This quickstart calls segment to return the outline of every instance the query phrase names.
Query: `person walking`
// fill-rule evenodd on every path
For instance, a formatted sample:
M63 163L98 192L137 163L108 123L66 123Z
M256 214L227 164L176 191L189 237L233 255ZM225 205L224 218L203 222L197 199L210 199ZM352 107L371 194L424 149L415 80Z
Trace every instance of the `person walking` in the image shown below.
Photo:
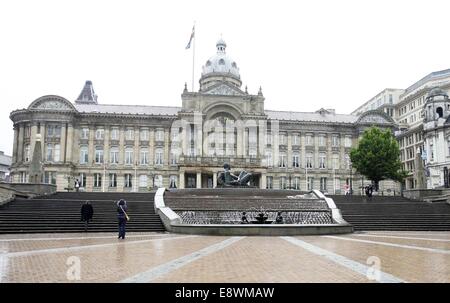
M92 220L94 212L93 207L90 203L90 201L86 201L85 204L82 205L81 210L81 221L85 222L84 223L85 229L86 232L88 229L88 225L90 220Z
M76 192L78 192L80 187L80 184L78 179L76 179L74 183L74 185Z
M126 224L129 219L129 217L127 213L127 205L125 200L124 199L120 199L117 204L117 207L119 231L118 239L121 239L119 238L125 239L126 228Z

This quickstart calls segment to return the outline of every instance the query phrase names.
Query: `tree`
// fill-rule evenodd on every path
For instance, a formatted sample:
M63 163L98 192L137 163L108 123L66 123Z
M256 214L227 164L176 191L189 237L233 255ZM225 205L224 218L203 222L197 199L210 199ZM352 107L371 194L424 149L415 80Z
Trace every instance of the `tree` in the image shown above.
M400 160L400 149L397 141L389 129L383 130L376 127L370 127L372 128L366 129L357 147L352 149L350 153L350 158L352 162L352 166L357 170L357 172L374 182L375 190L378 190L379 181L390 179L400 182L404 180L407 174L402 168L402 164Z

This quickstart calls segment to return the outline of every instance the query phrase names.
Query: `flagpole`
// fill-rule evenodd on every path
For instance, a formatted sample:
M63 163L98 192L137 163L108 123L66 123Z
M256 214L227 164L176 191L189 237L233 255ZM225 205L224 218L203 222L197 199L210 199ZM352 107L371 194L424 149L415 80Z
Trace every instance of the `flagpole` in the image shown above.
M195 45L196 41L195 24L195 20L194 23L194 29L193 46L193 51L192 68L192 92L194 92L194 76L195 60Z

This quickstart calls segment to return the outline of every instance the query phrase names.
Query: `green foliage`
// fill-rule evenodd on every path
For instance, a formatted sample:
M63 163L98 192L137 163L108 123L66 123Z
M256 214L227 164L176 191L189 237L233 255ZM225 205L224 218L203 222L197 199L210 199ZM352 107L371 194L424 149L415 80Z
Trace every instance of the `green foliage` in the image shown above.
M365 130L357 148L352 148L350 154L350 158L352 162L352 166L361 174L373 181L378 185L379 180L391 179L399 182L403 181L407 174L402 168L402 164L400 160L400 149L397 141L389 129L383 130L373 126L372 128Z

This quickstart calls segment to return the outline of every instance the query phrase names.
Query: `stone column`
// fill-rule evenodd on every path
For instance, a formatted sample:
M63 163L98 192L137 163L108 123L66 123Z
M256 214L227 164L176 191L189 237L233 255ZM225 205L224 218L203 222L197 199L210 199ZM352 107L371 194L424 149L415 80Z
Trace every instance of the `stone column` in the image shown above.
M217 172L215 171L213 171L213 188L216 188L217 186Z
M237 129L237 143L236 141L237 147L237 157L241 157L244 155L243 138L244 137L243 132L243 126L239 126Z
M154 129L150 129L149 132L149 165L152 166L154 165L155 161L155 133Z
M201 172L197 172L196 177L196 188L201 188L201 183L202 179L201 176Z
M185 172L183 171L179 173L179 187L180 189L184 189L185 187Z
M122 125L119 129L119 165L122 166L123 166L125 162L124 155L124 147L125 149L124 142L124 136L125 136L124 132L124 128Z
M95 127L93 126L89 126L89 136L88 147L89 161L91 161L87 164L90 166L93 164L91 163L95 163L95 150L94 143L95 131Z
M108 163L110 159L109 158L110 140L110 127L108 126L105 127L104 136L104 163L106 164Z
M73 153L74 139L75 141L74 134L74 129L72 124L70 123L68 123L67 136L67 140L66 157L66 161L67 163L71 163L73 160ZM78 146L78 144L75 144L75 146Z
M164 129L164 160L163 162L164 166L168 166L170 162L170 135L169 128L165 128L167 129Z
M66 124L64 121L61 126L61 130L60 147L60 162L64 163L66 160L65 161L66 153L66 140L67 142L66 133Z
M292 148L292 135L291 133L287 133L287 166L288 168L292 168L293 167L292 155L293 155ZM288 177L287 175L287 179L289 179ZM288 180L287 182L289 182Z
M305 133L301 133L300 135L299 133L300 138L300 142L301 146L300 145L301 159L301 163L300 167L302 167L306 168L306 150L305 145L306 141L305 137Z
M30 133L30 158L32 159L34 151L35 143L36 143L37 127L37 123L35 122L33 122L31 126ZM22 154L23 148L23 130L19 129L19 148L20 158L22 162L23 160L23 152ZM43 138L41 136L41 142Z
M23 162L24 142L24 129L25 131L23 124L20 124L18 131L17 148L17 162L21 163L22 162ZM35 135L34 133L34 141L31 141L30 139L30 148L31 148L32 145L34 149ZM31 157L33 150L30 149L30 156ZM34 131L36 132L36 127Z
M14 133L13 150L12 159L12 163L14 163L18 162L17 152L18 148L18 142L19 130L17 126L18 125L14 125Z
M136 163L140 163L140 157L139 142L140 138L139 127L135 127L134 130L134 166ZM137 177L138 179L138 174ZM136 179L135 182L137 181Z

